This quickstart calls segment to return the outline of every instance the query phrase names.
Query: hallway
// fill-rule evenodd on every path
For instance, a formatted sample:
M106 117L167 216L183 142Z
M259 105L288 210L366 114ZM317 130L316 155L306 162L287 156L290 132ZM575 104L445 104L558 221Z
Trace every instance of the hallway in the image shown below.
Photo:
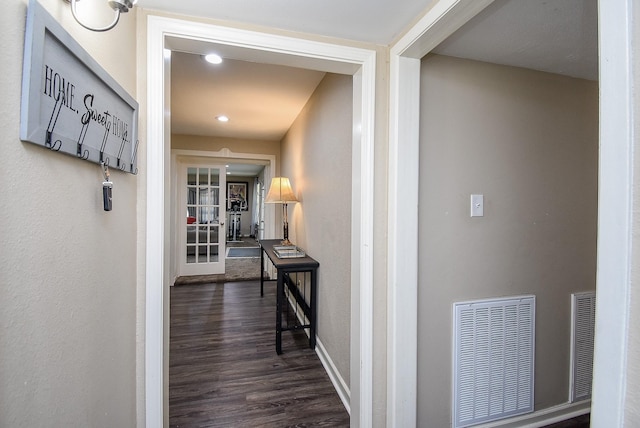
M225 264L225 274L218 274L183 276L176 278L174 285L184 285L213 283L234 282L256 280L260 278L260 258L251 256L229 257L227 254ZM230 248L258 248L259 244L254 238L248 237L244 237L237 241L227 241L227 253Z
M349 417L314 351L308 348L306 336L301 332L283 334L283 354L278 356L275 351L275 283L266 283L264 297L260 298L258 281L181 286L171 287L171 312L169 390L170 427L245 427L250 426L275 427L320 425L349 427Z

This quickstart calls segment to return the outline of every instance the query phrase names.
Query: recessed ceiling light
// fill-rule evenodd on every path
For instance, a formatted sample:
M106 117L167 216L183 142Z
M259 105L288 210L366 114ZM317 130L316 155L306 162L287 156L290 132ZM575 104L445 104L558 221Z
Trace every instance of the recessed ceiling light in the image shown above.
M228 122L229 120L229 118L227 116L223 115L218 115L220 116L216 116L216 119L221 122Z
M221 56L217 54L211 53L213 54L208 54L204 56L205 60L210 63L213 64L218 64L222 63L223 60Z

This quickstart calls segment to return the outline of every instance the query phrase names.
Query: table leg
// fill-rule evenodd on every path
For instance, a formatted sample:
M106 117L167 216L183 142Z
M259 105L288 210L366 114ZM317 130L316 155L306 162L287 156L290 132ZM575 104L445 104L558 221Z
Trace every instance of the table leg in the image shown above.
M316 323L317 319L316 310L316 299L317 293L316 280L316 269L312 269L310 273L311 287L311 294L309 308L310 306L310 330L309 345L311 349L315 349L316 343Z
M277 285L276 308L276 351L278 355L282 354L281 335L282 337L282 306L284 298L284 274L278 269L277 278Z
M261 248L260 255L261 262L260 267L260 285L261 297L265 296L264 295L264 259L265 255L263 251L264 251L262 246Z

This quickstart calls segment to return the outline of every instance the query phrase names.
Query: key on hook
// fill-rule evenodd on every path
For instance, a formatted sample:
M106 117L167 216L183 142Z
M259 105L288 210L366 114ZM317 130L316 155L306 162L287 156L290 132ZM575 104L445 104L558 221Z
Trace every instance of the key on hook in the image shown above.
M105 211L112 211L112 192L113 184L110 180L109 167L103 162L100 164L103 168L103 173L105 180L102 184L103 184L103 202Z

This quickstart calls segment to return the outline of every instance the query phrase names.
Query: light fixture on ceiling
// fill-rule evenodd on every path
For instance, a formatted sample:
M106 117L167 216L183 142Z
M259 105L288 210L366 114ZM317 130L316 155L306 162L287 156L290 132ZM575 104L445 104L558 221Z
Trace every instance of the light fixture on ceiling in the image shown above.
M214 53L210 53L210 54L205 55L204 58L206 61L212 64L220 64L223 62L223 58L219 55Z
M115 14L114 19L111 24L107 26L99 28L94 28L90 26L85 24L78 18L76 8L76 4L78 0L63 0L71 4L71 8L72 14L75 20L83 27L89 30L98 32L102 32L107 31L115 27L119 20L121 13L125 13L129 11L135 4L138 0L107 0L108 5L113 9Z
M218 115L217 117L216 115L216 120L217 120L221 122L227 122L229 121L229 117L225 115Z

